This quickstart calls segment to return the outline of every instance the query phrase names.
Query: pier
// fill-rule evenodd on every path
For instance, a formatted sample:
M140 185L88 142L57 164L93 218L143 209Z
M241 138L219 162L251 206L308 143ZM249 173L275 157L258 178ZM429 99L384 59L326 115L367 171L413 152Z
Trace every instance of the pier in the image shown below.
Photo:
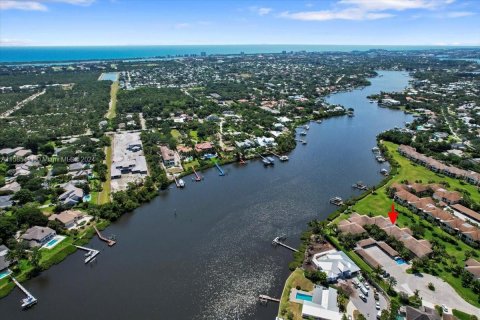
M193 172L195 176L194 180L198 182L202 180L202 178L196 171L194 167L192 167Z
M355 188L359 190L368 190L368 186L364 184L360 181L352 185L352 188Z
M282 155L282 156L272 152L273 155L277 157L280 161L287 161L289 160L288 156L284 155Z
M298 250L285 244L286 243L281 242L280 237L276 237L272 242L273 245L279 245L284 247L292 251L297 252L298 252Z
M225 174L223 170L218 164L219 163L215 162L215 165L219 172L220 177L221 176L224 176Z
M103 236L102 235L99 230L98 230L96 226L94 226L95 232L96 230L97 235L101 241L107 242L108 246L110 246L110 247L116 244L116 241L111 239L108 239Z
M100 251L93 249L81 246L76 246L78 245L74 246L81 250L87 251L88 252L84 255L86 256L85 260L85 264L88 264L89 262L93 262L98 254L100 253Z
M342 206L344 203L342 199L343 198L338 197L334 197L329 200L330 203L335 205L338 206Z
M38 302L38 300L24 287L12 276L11 277L11 278L17 287L25 293L26 297L20 301L22 302L21 307L24 308L28 308L32 306Z
M267 304L269 300L270 301L280 303L280 299L274 298L267 295L265 295L261 294L260 296L259 294L259 298L260 302Z
M307 145L307 141L305 140L299 139L295 139L295 141L300 142L305 145L306 143Z
M262 161L265 166L274 165L274 163L273 158L269 157L265 157L260 154L258 154L262 159Z
M183 188L185 187L185 183L182 179L178 179L176 178L178 177L174 176L175 183L178 189L179 188Z

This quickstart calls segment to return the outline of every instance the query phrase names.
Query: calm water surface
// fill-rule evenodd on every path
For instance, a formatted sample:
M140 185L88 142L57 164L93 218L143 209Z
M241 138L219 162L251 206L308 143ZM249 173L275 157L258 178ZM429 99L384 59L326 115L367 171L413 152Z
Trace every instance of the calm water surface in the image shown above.
M39 303L29 311L21 311L19 300L23 297L18 289L0 301L1 319L89 319L237 319L274 319L279 305L260 306L256 301L258 294L265 294L279 298L288 272L288 264L292 255L287 249L271 247L272 238L280 234L286 234L289 245L298 246L300 233L312 218L323 219L336 208L327 202L330 197L338 195L346 198L359 193L351 188L352 183L360 180L369 185L378 183L382 178L379 172L382 166L375 161L371 151L379 132L395 126L401 126L412 118L402 112L383 109L369 103L366 96L372 93L403 89L408 83L408 74L399 72L381 72L382 76L372 79L372 85L366 88L333 95L328 101L355 108L355 118L342 117L326 120L321 124L312 123L307 136L308 144L298 146L290 155L290 161L267 169L257 160L245 166L231 165L225 167L227 175L221 178L214 168L205 172L205 180L199 183L190 182L186 177L187 185L184 190L172 189L162 193L150 203L124 216L105 231L106 235L115 234L118 240L116 247L108 248L96 238L87 246L103 250L94 265L83 265L83 253L78 252L24 285L39 299Z

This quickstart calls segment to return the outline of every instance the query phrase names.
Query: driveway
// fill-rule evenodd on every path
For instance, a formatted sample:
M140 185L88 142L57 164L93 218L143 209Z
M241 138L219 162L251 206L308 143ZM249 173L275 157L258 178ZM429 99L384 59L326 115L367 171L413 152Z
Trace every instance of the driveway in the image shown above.
M405 273L411 265L405 264L399 265L379 248L375 246L365 250L380 263L388 273L397 280L396 290L404 292L409 295L413 295L415 290L419 290L419 295L423 300L424 304L440 305L444 304L450 309L454 308L470 314L480 314L480 309L464 301L448 283L437 277L427 274L416 275ZM434 286L436 291L431 291L427 286L431 282Z

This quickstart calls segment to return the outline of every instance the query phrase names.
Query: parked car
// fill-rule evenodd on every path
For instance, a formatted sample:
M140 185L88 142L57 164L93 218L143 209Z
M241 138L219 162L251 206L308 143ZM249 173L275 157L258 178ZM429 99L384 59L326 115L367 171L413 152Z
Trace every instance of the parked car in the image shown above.
M374 299L378 301L379 299L379 295L377 291L375 289L374 292Z
M365 282L364 285L367 290L371 289L370 288L369 284L367 283L369 282Z
M365 295L361 294L359 296L361 300L364 300L362 301L367 302L367 297Z
M448 313L449 311L449 310L443 303L441 306L444 313Z
M360 291L366 296L368 296L368 290L364 287L366 286L360 285Z
M381 318L381 311L378 311L377 314L376 318L379 319Z
M380 310L380 305L378 301L376 301L375 305L377 310Z

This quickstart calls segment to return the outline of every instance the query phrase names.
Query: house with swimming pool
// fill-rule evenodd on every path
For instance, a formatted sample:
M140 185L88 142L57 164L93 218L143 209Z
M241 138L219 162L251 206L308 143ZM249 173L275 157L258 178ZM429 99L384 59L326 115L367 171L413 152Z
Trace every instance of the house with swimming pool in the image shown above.
M360 269L344 252L333 249L331 250L315 254L312 258L312 262L318 270L325 272L327 276L327 280L330 282L334 282L340 279L345 279L350 278L356 275L360 270Z
M20 238L28 243L31 248L44 246L46 244L56 236L56 232L52 229L48 227L37 226L33 226L25 231L20 237Z
M325 288L321 286L315 286L313 291L309 292L295 289L291 290L289 298L290 302L298 303L302 305L302 318L329 320L341 320L343 315L339 310L337 303L337 290L333 288Z
M8 260L7 257L9 250L5 245L0 245L0 279L1 279L9 275L10 274L10 270L8 270L8 268L11 264L11 261Z

